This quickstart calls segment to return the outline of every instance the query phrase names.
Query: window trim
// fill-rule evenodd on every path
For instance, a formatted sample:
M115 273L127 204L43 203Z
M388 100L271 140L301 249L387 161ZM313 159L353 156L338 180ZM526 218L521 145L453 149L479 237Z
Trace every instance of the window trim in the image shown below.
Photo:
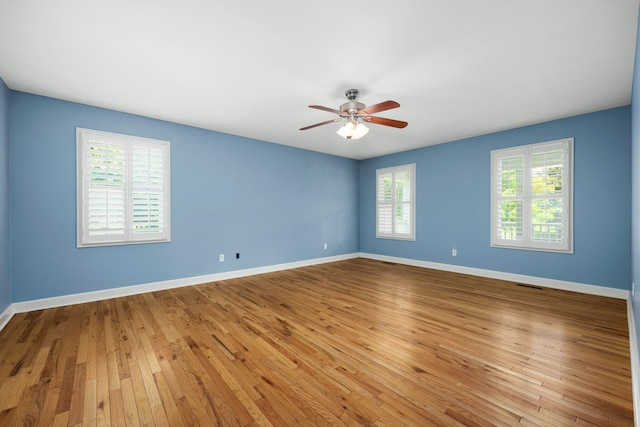
M416 241L416 163L408 164L384 168L376 169L375 193L376 203L376 238L397 240ZM408 172L410 173L411 185L411 199L409 199L411 220L410 227L410 233L399 233L395 231L395 221L392 221L392 233L380 233L379 228L380 219L379 215L381 202L379 196L379 175L392 173L392 183L394 183L396 174L400 172ZM391 203L392 212L395 210L397 202L394 197Z
M573 198L574 176L574 137L495 150L491 150L491 210L490 247L565 253L573 253L574 232L573 227L573 216L574 202ZM563 154L563 192L561 196L563 203L563 213L562 217L563 231L565 235L562 241L557 243L551 242L539 242L532 240L530 228L532 221L531 202L534 198L531 191L532 173L531 161L533 154L561 150ZM519 156L524 156L523 211L523 240L498 239L501 219L501 213L498 205L503 198L499 195L501 186L499 160L503 158Z
M170 158L170 142L166 141L88 129L82 128L76 128L76 158L77 212L77 248L169 242L171 241ZM122 236L108 236L102 238L90 235L88 228L88 205L86 201L89 191L86 160L85 155L92 143L106 143L124 145L125 181L123 188L125 204L124 225ZM133 185L131 177L133 173L133 166L130 157L134 147L144 147L162 151L162 195L164 203L162 203L163 226L161 231L157 233L137 234L133 232L134 212L132 199Z

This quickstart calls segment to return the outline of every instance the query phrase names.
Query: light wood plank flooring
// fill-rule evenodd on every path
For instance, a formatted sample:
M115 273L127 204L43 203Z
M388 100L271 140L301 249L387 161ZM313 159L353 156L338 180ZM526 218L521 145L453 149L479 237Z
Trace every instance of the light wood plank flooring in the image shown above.
M629 343L625 301L542 288L363 259L345 261L134 296L20 314L14 317L0 334L0 426L103 426L107 425L214 426L361 426L503 426L633 425Z

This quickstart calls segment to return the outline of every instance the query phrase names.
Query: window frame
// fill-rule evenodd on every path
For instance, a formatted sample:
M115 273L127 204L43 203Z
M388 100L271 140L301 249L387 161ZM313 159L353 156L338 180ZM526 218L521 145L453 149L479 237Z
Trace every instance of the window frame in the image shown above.
M491 247L566 253L573 253L573 246L574 234L573 225L574 149L574 139L570 137L551 141L501 149L491 150L491 212L490 243ZM500 239L500 234L502 222L501 202L505 200L520 200L516 197L502 196L501 159L520 157L521 155L523 159L523 193L521 198L523 207L522 234L522 239ZM532 188L533 178L533 170L532 159L535 154L562 151L562 192L552 195L535 195ZM562 200L562 239L558 242L534 240L533 235L533 211L532 204L533 200L554 198Z
M411 241L416 241L416 163L408 164L384 168L376 169L375 193L376 203L376 238ZM385 202L380 200L380 176L383 175L391 174L392 178L392 188L395 188L396 174L405 172L409 172L410 176L410 190L411 196L408 202L402 201L398 201L393 196L391 202ZM391 233L384 233L380 231L380 213L381 205L390 205L392 214L397 208L398 204L408 204L410 217L409 233L401 233L396 230L396 223L392 219L391 224L392 229Z
M76 127L76 161L77 205L77 248L169 242L171 241L170 141L166 141ZM108 233L109 227L93 233L89 226L89 192L91 188L106 191L111 189L122 194L123 213L122 218L123 228L120 234L116 228L110 229L114 233ZM121 145L122 186L111 186L90 185L88 154L92 147L104 146L105 145ZM158 232L146 230L136 232L133 225L140 220L133 219L136 207L133 194L149 196L160 195L161 225ZM142 150L148 150L150 157L152 152L160 157L161 178L147 184L134 183L133 175L146 172L150 175L155 172L151 163L137 162L133 156L134 149L138 159Z

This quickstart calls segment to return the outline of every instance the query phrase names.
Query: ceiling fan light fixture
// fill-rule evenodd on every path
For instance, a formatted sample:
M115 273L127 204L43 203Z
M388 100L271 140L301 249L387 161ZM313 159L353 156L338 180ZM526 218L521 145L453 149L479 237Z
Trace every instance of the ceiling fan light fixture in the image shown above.
M367 134L369 130L363 123L357 122L356 123L349 121L342 126L336 133L346 139L358 139L362 137Z
M407 126L407 122L397 120L374 116L372 114L400 107L400 104L395 101L389 100L369 106L357 101L359 91L356 89L348 89L345 94L349 102L343 104L337 109L316 105L308 105L312 108L336 114L340 117L300 128L301 132L302 131L329 124L346 120L346 123L336 132L345 139L358 139L367 134L369 129L361 122L364 121L370 123L398 128L403 128Z

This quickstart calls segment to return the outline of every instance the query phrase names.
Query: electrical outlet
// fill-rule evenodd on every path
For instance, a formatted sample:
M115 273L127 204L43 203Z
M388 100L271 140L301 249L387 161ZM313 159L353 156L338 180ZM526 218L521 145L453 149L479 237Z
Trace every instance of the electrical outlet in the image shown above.
M324 250L327 250L328 248L328 244L326 243L324 243Z
M236 259L239 259L240 257L240 253L236 253Z
M219 257L219 262L224 262L224 254L220 254Z
M457 257L457 249L454 247L453 246L451 253L451 255L455 257L456 255Z

